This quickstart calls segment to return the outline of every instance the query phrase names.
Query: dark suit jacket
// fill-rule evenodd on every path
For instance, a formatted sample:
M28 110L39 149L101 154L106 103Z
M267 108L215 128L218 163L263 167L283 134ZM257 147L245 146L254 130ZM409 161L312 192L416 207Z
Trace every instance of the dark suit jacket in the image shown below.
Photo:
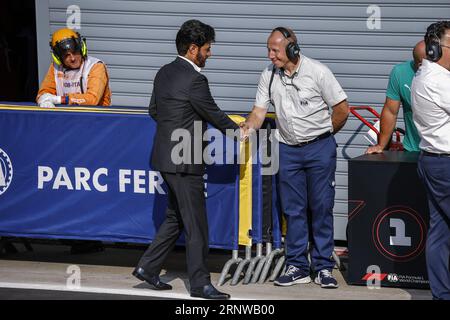
M202 175L206 169L203 160L203 150L206 143L196 144L201 150L194 150L194 140L203 138L194 135L194 121L200 121L202 137L208 122L225 134L225 129L236 129L240 128L215 104L210 92L207 78L195 70L191 64L181 58L177 57L173 62L162 67L155 76L153 91L149 108L149 114L158 123L152 151L151 162L152 168L160 172L177 173L184 173ZM177 141L171 141L172 131L182 128L188 131L191 137L190 148L187 153L189 160L177 165L173 162L171 156L173 148L180 143L181 139ZM197 153L196 157L198 161L194 165L194 151Z

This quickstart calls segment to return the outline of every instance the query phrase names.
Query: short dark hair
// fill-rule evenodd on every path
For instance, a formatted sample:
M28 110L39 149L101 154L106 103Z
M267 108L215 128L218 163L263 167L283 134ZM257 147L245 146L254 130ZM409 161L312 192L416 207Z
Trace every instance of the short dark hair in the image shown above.
M438 42L437 38L442 41L442 37L445 33L447 29L450 29L450 21L438 21L438 22L431 24L427 29L427 31L424 38L425 42L427 43L434 42L432 41Z
M195 44L200 47L207 43L215 41L215 32L213 28L209 25L205 24L198 20L189 20L184 22L177 34L176 39L176 45L178 54L183 56L187 53L188 49L191 44Z

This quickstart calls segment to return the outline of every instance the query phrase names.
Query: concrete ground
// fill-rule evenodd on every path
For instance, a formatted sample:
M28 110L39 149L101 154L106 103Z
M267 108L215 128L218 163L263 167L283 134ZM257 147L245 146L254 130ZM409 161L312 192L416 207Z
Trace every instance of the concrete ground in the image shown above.
M15 243L18 253L0 253L0 299L147 299L192 299L188 293L189 284L187 279L184 248L177 248L170 255L161 275L162 280L174 286L172 291L154 291L149 289L146 283L141 282L130 274L146 247L125 247L109 246L102 252L72 255L69 251L70 247L64 245L33 243L33 252L27 251L21 243ZM323 289L313 283L288 287L277 287L268 281L263 284L253 284L243 285L242 280L235 286L230 286L230 274L224 285L217 288L232 295L232 299L283 300L431 300L430 290L419 290L392 288L369 289L364 286L349 286L345 280L345 275L336 269L334 273L340 285L339 289ZM231 256L230 252L219 250L211 250L209 264L213 284L217 284L223 265ZM81 277L78 283L75 276L79 273Z

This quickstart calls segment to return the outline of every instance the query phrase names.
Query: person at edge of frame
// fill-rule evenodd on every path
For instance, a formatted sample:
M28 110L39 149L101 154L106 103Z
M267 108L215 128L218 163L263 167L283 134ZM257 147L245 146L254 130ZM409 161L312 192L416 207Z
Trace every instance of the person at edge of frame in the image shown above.
M450 247L450 21L439 21L429 26L424 37L427 55L413 80L411 90L413 118L420 137L420 153L418 163L418 172L427 193L430 219L425 248L426 261L429 281L433 299L440 300L450 300L450 271L449 267Z

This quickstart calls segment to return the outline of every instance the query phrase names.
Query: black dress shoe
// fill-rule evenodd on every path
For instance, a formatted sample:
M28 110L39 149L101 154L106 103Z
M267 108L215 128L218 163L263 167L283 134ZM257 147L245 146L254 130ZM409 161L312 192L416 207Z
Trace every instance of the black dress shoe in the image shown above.
M147 282L150 286L151 289L156 290L171 290L172 286L163 282L161 282L159 276L151 276L145 273L144 269L142 268L136 268L132 273L132 275L139 279L139 280Z
M192 288L191 291L191 297L198 297L206 299L210 299L225 300L230 298L230 295L219 291L211 284L209 284L199 288Z

